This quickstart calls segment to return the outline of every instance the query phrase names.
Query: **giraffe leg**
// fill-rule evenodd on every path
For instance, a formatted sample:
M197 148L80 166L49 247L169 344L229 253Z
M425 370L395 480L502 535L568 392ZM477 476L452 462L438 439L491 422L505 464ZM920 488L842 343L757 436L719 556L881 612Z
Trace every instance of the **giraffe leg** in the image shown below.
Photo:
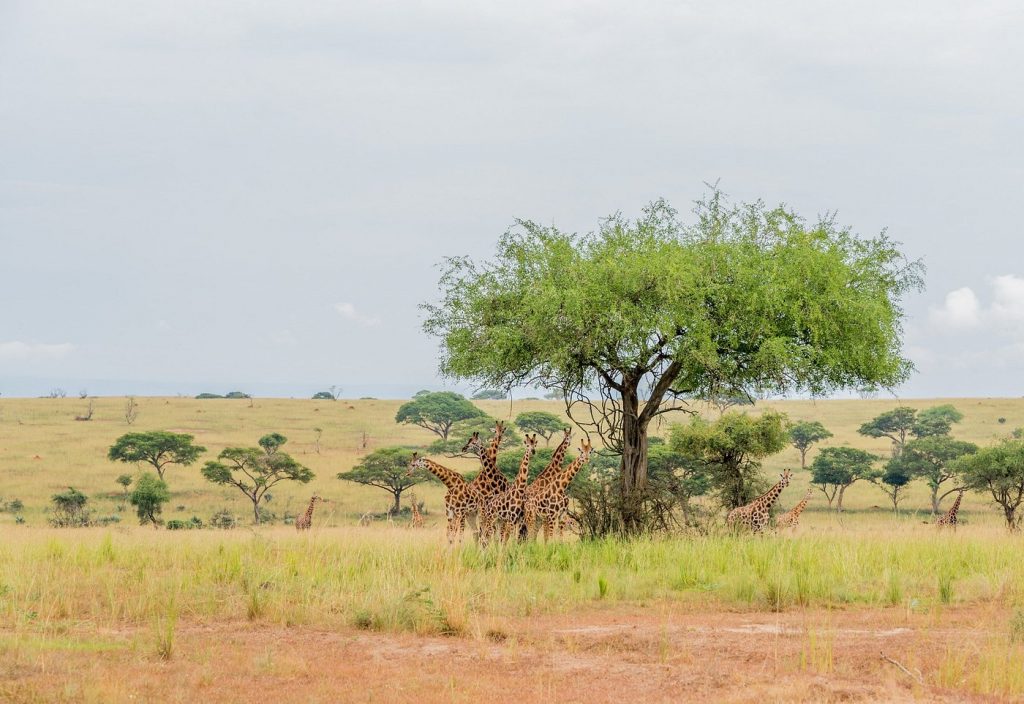
M550 543L553 538L553 521L551 516L546 516L544 520L544 524L543 528L544 534L544 539L545 543Z

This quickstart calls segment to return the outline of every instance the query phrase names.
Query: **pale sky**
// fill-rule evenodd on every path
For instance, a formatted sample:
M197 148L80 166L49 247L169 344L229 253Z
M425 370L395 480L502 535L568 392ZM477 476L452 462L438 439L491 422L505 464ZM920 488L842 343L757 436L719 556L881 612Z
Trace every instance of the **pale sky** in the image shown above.
M237 387L263 395L305 396L336 383L349 395L404 396L420 388L438 388L436 342L422 334L419 303L436 298L437 264L445 255L489 256L499 235L519 216L585 232L613 210L631 214L662 195L684 212L713 180L734 198L786 202L810 219L828 210L864 236L885 229L928 267L926 292L908 298L907 350L920 370L898 394L905 397L1024 395L1024 234L1017 208L1024 200L1024 5L1016 2L524 2L510 3L386 2L0 1L0 394L39 395L56 386L98 394L223 392Z

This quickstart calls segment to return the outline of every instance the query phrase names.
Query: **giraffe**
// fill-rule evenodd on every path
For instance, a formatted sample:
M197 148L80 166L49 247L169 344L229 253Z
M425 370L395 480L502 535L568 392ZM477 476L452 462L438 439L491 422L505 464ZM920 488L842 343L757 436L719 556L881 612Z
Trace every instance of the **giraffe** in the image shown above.
M942 516L936 520L936 525L940 527L947 526L951 526L955 532L958 521L958 512L965 489L961 488L956 499L950 509Z
M771 508L783 490L789 483L791 476L791 470L787 469L780 474L780 481L765 493L743 506L733 509L727 516L727 524L737 526L745 526L755 533L760 533L768 525Z
M564 429L564 438L556 448L549 463L535 479L533 483L544 482L548 481L562 469L561 464L564 460L566 454L570 444L571 436L571 428Z
M481 520L481 535L484 541L489 540L492 532L498 523L502 523L501 542L507 542L513 529L517 529L523 524L523 509L526 498L526 489L530 462L537 448L537 434L524 436L525 451L515 480L508 490L489 498ZM518 529L517 534L522 534Z
M472 529L476 531L476 522L483 500L481 493L455 471L426 458L414 453L406 476L411 476L416 469L426 469L439 478L448 490L444 498L447 521L447 538L450 545L460 541L465 524L468 520Z
M297 517L295 521L295 528L298 530L309 530L311 527L312 516L316 505L319 501L324 503L329 502L318 495L313 495L308 507L303 516Z
M579 456L564 469L543 483L534 482L527 490L527 497L524 509L524 519L528 531L536 532L536 521L542 521L544 525L544 537L546 541L551 540L554 529L560 525L562 518L568 508L569 500L565 493L566 489L583 466L588 463L593 448L588 441L584 439L579 450Z
M500 493L508 490L510 483L506 477L497 469L497 454L505 429L505 424L501 421L497 421L494 435L486 448L482 448L481 459L483 467L480 473L469 483L477 489L484 498L488 499ZM472 447L481 448L479 433L475 433L463 449L465 451Z
M411 528L422 528L424 525L424 520L417 504L416 494L412 493L411 496Z
M803 499L799 502L789 511L777 517L776 522L776 529L789 527L795 530L799 523L799 518L808 503L813 491L813 487L809 487Z

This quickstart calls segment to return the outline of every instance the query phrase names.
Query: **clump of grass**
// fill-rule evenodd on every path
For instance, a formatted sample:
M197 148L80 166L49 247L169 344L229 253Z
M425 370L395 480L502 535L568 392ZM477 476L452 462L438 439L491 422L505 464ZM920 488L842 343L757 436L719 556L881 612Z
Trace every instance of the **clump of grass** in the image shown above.
M1011 644L1024 644L1024 610L1018 609L1010 621L1009 628L1009 637Z
M607 596L608 592L608 582L603 576L599 576L597 581L598 587L598 598L603 599Z
M953 580L952 575L948 572L940 572L938 579L938 594L941 603L946 604L951 603L953 596Z
M892 569L889 573L886 594L887 603L892 606L900 605L903 601L903 589L899 574Z
M175 632L177 620L177 611L173 607L163 616L158 618L154 624L154 638L155 652L158 659L165 661L170 660L173 656L175 640Z

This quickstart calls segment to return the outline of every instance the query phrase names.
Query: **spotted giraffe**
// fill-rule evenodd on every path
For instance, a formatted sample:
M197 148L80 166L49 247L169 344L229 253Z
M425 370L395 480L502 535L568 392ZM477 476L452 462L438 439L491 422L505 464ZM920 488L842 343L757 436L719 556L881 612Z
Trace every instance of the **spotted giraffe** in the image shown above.
M523 516L530 462L537 448L537 435L525 435L525 451L515 480L507 491L502 492L488 499L481 521L481 537L484 542L489 540L497 526L501 523L501 542L507 542L514 529L518 536L524 520Z
M936 525L940 527L947 526L951 526L955 532L958 521L958 513L963 495L965 490L961 488L956 499L950 509L942 516L936 520Z
M803 499L794 506L791 510L777 517L776 524L776 529L789 528L796 529L799 523L799 519L800 515L806 507L812 495L813 488L808 488L807 492Z
M755 533L759 533L765 529L769 522L771 508L785 487L789 484L791 476L791 470L787 469L780 474L780 481L765 493L746 505L734 509L729 513L726 521L728 525L748 528Z
M592 448L589 442L584 439L579 450L579 456L564 469L544 483L534 482L527 490L527 497L524 509L524 519L528 531L535 535L537 521L543 522L544 540L551 540L553 532L560 524L563 516L568 510L569 499L566 494L566 489L583 466L589 462Z
M567 453L571 439L571 429L567 427L564 431L564 437L560 444L556 447L548 464L535 479L533 484L543 483L549 480L560 472L562 468L561 465Z
M411 528L422 528L424 525L424 520L417 503L416 495L413 492L410 496L411 500Z
M473 530L477 529L477 519L483 500L481 493L455 471L426 458L414 453L406 476L411 476L416 469L424 469L432 473L445 484L447 491L444 500L447 522L447 537L450 546L460 541L467 520Z
M295 520L295 528L298 530L308 530L311 528L312 516L317 503L328 502L327 500L323 499L319 495L314 495L311 500L307 509L304 514Z
M497 454L505 429L505 424L501 421L497 421L494 435L486 447L482 446L478 433L475 433L463 449L463 453L475 448L480 454L482 468L479 474L472 480L471 485L475 487L486 500L500 493L508 490L510 482L497 468Z

